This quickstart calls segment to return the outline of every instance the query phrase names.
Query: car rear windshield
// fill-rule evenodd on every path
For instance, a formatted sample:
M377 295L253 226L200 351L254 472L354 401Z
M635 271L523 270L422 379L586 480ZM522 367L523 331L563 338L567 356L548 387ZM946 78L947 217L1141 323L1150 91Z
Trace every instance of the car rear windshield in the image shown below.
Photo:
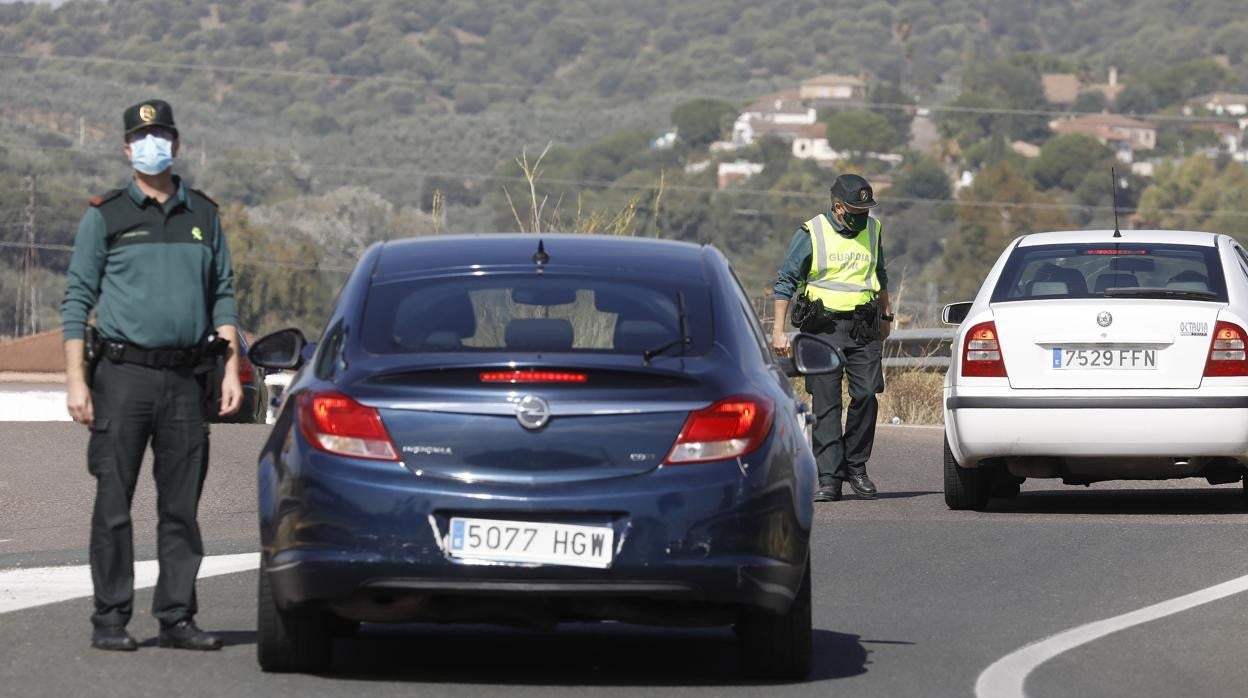
M553 274L463 276L378 283L368 291L360 338L365 351L376 354L447 352L605 353L672 356L681 354L681 315L685 316L686 355L706 353L712 344L708 289L704 287Z
M1118 297L1178 298L1227 302L1227 294L1220 261L1215 247L1174 244L1118 244L1087 244L1020 246L1013 251L993 291L992 302L1073 298Z

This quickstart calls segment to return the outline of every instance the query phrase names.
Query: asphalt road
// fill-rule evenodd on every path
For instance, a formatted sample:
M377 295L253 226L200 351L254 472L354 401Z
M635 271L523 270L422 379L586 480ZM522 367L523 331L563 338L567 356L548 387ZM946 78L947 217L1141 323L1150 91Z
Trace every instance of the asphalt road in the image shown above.
M200 581L201 625L224 635L229 645L220 653L204 655L154 648L155 623L146 613L151 590L139 592L132 631L147 645L135 655L105 654L88 648L87 598L0 615L0 696L119 695L239 696L442 695L635 695L644 691L670 695L969 696L983 671L1006 654L1043 638L1248 574L1240 485L1212 487L1198 481L1066 488L1052 481L1029 481L1016 501L997 501L989 513L949 512L940 494L940 431L932 429L883 427L870 471L884 492L879 500L820 504L813 554L817 667L809 683L763 686L741 681L727 631L684 632L615 626L572 626L550 635L495 628L415 626L366 628L359 638L338 642L334 676L273 676L260 674L254 660L254 571ZM1241 696L1248 677L1242 649L1248 638L1248 593L1234 595L1096 639L1039 665L1025 682L1028 696ZM85 430L73 424L0 423L0 570L50 564L83 564L92 488L85 466ZM267 430L261 426L214 426L213 459L201 516L210 554L255 551L254 456ZM154 496L146 478L134 503L139 557L153 558Z

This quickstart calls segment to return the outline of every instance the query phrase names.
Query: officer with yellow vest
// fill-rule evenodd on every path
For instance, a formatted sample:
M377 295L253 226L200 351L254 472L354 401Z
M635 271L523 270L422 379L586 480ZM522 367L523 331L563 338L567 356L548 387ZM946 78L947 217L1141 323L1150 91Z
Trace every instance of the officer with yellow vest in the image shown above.
M831 209L808 220L794 233L787 255L777 273L773 346L779 355L788 355L790 345L784 331L791 300L802 309L800 330L821 335L842 349L846 359L843 369L829 374L806 377L807 392L811 393L816 420L812 444L819 470L819 485L814 501L840 501L844 481L861 497L873 499L878 490L866 473L866 465L872 451L878 407L876 395L884 390L880 344L890 333L892 318L881 237L883 224L869 212L877 205L869 182L857 174L841 174L831 186ZM849 408L842 431L842 373L848 377Z

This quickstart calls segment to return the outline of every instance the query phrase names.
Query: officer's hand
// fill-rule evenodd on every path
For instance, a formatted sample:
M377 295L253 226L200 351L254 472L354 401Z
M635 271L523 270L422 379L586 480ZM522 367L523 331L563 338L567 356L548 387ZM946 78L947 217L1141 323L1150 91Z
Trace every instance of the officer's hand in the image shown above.
M221 389L221 405L219 413L220 416L225 416L233 414L238 411L241 405L243 394L241 384L236 371L226 371L226 375L223 379Z
M881 341L886 340L891 334L893 323L889 321L881 320L880 325L880 333Z
M788 337L782 332L773 332L772 341L773 349L777 356L785 357L789 356L790 350L790 345Z
M67 409L72 419L77 422L92 426L94 421L93 406L90 391L85 380L71 380L67 385Z

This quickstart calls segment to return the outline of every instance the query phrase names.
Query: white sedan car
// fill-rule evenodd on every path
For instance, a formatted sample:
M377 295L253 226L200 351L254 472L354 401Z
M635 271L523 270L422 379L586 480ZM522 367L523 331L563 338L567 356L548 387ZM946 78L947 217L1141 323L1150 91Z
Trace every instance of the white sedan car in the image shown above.
M1014 497L1025 478L1057 478L1074 486L1114 479L1142 480L1199 477L1214 485L1242 480L1248 460L1248 260L1248 252L1228 235L1198 232L1128 231L1039 232L1015 239L995 263L973 302L946 306L944 321L960 325L952 345L953 359L944 386L945 429L944 482L946 502L951 509L984 509L990 497Z

